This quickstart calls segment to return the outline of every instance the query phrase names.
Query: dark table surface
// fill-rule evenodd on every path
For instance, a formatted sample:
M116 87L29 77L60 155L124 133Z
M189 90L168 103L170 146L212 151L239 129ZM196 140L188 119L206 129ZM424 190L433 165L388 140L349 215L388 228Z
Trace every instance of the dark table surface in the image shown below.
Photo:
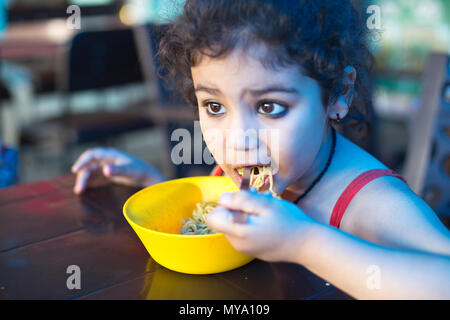
M255 260L238 269L214 275L190 275L178 273L164 268L153 260L123 216L122 207L126 199L139 189L115 185L93 188L81 196L74 195L72 191L74 176L68 175L49 180L19 185L0 190L0 299L349 299L351 298L299 265L283 263L271 263ZM66 282L73 274L66 269L72 265L79 266L81 288L69 289Z

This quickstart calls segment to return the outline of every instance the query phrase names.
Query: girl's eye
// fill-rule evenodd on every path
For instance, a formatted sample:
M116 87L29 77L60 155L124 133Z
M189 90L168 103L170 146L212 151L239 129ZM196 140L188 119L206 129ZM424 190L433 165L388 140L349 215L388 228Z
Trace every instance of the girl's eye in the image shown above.
M204 104L207 108L207 113L211 115L218 115L222 114L226 112L226 110L224 106L218 103L212 102L208 102Z
M257 112L264 115L270 115L268 116L278 117L283 115L287 112L288 108L278 103L272 102L262 102L258 107Z

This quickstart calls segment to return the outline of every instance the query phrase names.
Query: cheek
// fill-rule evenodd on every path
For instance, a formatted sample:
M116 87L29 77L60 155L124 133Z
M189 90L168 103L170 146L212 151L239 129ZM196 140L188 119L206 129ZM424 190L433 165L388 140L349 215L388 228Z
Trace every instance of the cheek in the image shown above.
M304 108L294 115L282 126L280 126L279 135L278 155L279 159L279 170L281 174L295 178L302 174L311 166L321 146L326 119L324 113L317 109L322 107L317 105L317 108Z
M292 138L289 142L282 146L280 156L282 163L285 163L289 164L286 169L290 173L296 172L298 173L306 171L311 165L320 148L320 140L310 136L307 131L304 135L302 132L298 132L298 133L291 136Z
M200 114L200 126L204 140L206 145L218 164L224 163L225 162L221 159L225 159L224 154L225 150L224 131L220 125L215 121L213 121L204 115Z

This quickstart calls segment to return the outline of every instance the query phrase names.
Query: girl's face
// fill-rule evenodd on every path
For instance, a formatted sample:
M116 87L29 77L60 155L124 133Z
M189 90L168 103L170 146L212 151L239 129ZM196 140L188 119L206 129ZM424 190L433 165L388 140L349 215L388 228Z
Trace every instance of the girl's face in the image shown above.
M246 50L236 49L224 57L218 58L202 57L197 65L191 68L195 91L198 102L200 124L205 141L212 154L224 171L239 187L241 178L236 169L244 166L267 164L267 159L261 159L270 154L271 164L274 171L274 191L279 194L288 187L295 191L295 185L304 178L317 160L317 156L326 136L326 114L321 101L320 88L316 81L303 75L298 68L292 67L280 68L273 70L263 66L258 58L267 52L263 46ZM245 137L247 133L247 144ZM267 189L266 184L263 189Z

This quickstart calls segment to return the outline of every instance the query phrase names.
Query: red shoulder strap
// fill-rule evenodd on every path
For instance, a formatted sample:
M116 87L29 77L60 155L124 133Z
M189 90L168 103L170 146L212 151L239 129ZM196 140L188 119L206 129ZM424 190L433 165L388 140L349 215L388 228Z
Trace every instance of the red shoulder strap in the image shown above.
M218 165L216 165L212 171L211 170L210 176L221 176L223 172L223 169Z
M339 228L340 223L345 212L350 202L357 193L361 189L367 184L373 180L380 177L385 176L391 176L396 177L402 180L406 183L406 180L401 176L392 170L386 169L372 169L374 170L369 170L361 174L350 183L341 195L334 206L330 220L330 225Z

